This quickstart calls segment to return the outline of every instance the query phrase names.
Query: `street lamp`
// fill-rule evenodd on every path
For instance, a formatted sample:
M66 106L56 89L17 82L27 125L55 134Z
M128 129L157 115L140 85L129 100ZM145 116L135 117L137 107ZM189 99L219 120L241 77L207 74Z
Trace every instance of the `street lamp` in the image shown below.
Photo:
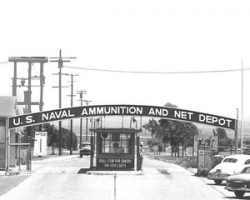
M137 119L136 121L135 117L131 117L130 122L130 130L132 127L132 122L135 123L136 123L136 129L137 127Z
M21 86L24 86L25 84L25 79L23 77L21 80Z
M97 126L98 128L102 128L102 117L95 119L96 123L97 121ZM99 125L99 122L101 122L101 125Z

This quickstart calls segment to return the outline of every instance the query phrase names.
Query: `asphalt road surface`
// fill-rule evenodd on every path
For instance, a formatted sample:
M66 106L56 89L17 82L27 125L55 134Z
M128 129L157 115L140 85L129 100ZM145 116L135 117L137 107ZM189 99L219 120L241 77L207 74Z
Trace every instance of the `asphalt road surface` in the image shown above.
M178 200L202 200L237 199L232 192L229 192L224 189L225 185L218 186L214 185L212 181L194 176L191 172L179 166L172 164L152 159L144 158L143 175L90 175L86 174L86 170L89 166L89 157L86 156L82 158L74 156L68 160L60 159L44 160L33 162L33 166L36 170L32 174L32 175L15 187L0 197L0 200L52 200L78 200L82 199L87 200L135 200L161 200L165 199ZM250 198L247 193L244 198Z

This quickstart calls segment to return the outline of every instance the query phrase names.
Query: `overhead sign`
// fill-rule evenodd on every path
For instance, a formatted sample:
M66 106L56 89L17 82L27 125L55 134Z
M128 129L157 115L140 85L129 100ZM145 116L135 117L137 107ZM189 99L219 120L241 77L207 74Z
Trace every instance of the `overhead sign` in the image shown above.
M57 121L67 119L88 117L97 116L106 116L123 115L138 116L157 117L170 119L175 120L182 120L184 121L201 123L235 130L235 119L228 118L209 114L179 109L166 107L147 106L139 105L96 105L94 106L86 106L66 108L49 111L21 115L9 118L9 128L13 128L38 124L54 121Z

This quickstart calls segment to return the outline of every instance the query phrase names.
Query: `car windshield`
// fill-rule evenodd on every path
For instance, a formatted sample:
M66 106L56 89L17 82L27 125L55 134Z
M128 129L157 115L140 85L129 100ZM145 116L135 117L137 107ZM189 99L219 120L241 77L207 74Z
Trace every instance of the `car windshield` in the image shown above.
M232 163L236 163L237 161L237 159L233 158L227 158L222 162Z
M244 168L241 173L245 173L250 174L250 167L246 167L248 168Z

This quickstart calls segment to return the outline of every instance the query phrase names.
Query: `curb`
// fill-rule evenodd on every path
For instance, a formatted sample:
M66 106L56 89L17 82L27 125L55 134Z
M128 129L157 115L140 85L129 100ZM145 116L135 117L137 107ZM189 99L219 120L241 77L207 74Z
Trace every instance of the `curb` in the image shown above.
M87 171L87 173L85 174L92 175L143 175L142 171Z
M197 168L184 168L186 169L190 172L194 174L194 175L197 174Z
M5 176L5 171L0 171L0 176Z
M63 156L51 157L46 158L44 159L31 161L35 163L44 162L49 162L53 160L62 161L60 160L65 160L74 159L79 157L79 155L65 155L67 156Z

